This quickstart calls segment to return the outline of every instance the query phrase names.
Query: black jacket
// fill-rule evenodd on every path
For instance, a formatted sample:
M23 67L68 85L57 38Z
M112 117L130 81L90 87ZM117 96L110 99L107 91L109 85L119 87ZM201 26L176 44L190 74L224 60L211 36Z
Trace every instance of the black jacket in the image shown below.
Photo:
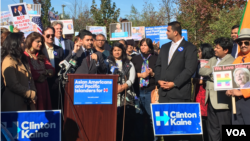
M77 53L76 52L76 56L77 66L78 66L75 73L80 74L106 74L107 72L107 68L104 62L102 55L102 53L94 51L92 52L96 54L97 54L99 63L99 66L96 66L96 64L95 60L91 59L90 63L90 67L88 67L87 62L86 56L84 51L81 47ZM71 51L68 56L65 59L68 61L75 56L72 55L72 53Z
M54 45L54 59L55 69L55 73L53 77L47 79L48 81L49 87L51 90L53 86L53 89L57 89L59 86L58 87L58 82L59 76L58 78L58 73L60 70L61 69L59 65L60 62L63 61L64 57L64 53L63 48L60 47L56 45ZM48 57L47 59L50 61Z
M74 45L73 41L69 40L64 38L63 41L64 39L65 49L64 54L64 58L65 58L73 51L74 47Z
M177 86L169 90L163 90L161 87L159 90L160 99L162 95L163 100L159 101L164 101L166 96L171 98L178 99L186 99L190 100L191 96L191 78L195 71L196 71L197 63L197 50L195 46L191 43L186 41L183 39L179 46L174 53L170 62L170 64L168 64L169 51L171 46L171 42L163 45L161 48L161 50L156 63L155 70L155 75L156 81L157 83L159 79L160 80L172 82Z

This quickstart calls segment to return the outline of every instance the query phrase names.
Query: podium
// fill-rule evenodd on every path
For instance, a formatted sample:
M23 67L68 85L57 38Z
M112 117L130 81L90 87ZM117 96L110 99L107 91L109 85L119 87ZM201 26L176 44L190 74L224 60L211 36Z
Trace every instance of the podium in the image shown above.
M118 79L118 75L113 75L91 74L68 74L68 83L66 84L64 98L64 120L62 141L116 141L117 106L117 89L118 85L117 83ZM76 79L112 79L113 81L112 100L112 104L104 104L74 105L74 83Z

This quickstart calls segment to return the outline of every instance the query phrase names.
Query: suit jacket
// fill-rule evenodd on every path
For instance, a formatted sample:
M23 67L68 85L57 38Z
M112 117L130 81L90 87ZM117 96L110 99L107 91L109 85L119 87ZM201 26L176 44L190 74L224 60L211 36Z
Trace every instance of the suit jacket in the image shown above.
M14 111L29 110L27 109L27 105L24 100L29 98L32 93L33 96L36 92L36 88L34 82L34 81L31 75L31 71L29 66L27 63L26 67L21 63L16 62L11 56L7 56L3 59L2 64L2 75L4 79L4 83L6 87L4 92L2 96L1 109L3 111ZM34 104L30 104L30 108L33 110L37 110L36 109ZM30 89L29 86L29 80L30 82ZM34 96L30 98L34 99Z
M65 58L72 52L74 48L74 44L73 41L69 40L65 38L63 38L65 46L64 57Z
M19 11L15 12L13 10L13 16L19 16L21 15L17 12Z
M206 104L209 96L212 105L214 109L230 109L231 102L231 98L227 96L226 96L225 92L227 91L214 91L213 72L213 71L212 67L216 65L217 61L216 57L212 57L214 58L209 59L209 62L206 64L211 67L210 68L206 68L204 67L200 68L199 73L202 76L206 76L210 78L206 82L206 97L205 102ZM233 58L231 54L227 54L220 62L218 65L228 65L233 63L235 59Z
M80 74L106 74L107 72L107 68L104 62L102 55L102 53L95 51L92 52L96 54L97 54L99 63L99 66L96 66L96 64L95 60L91 59L90 63L90 67L88 67L87 62L86 56L84 51L81 47L77 53L76 54L77 60L76 58L77 63L77 67L78 66L75 73ZM67 62L68 61L73 57L72 55L72 51L66 58Z
M54 52L56 52L56 56L54 53L54 57L55 71L55 75L52 77L47 79L48 81L49 86L50 88L55 87L53 88L58 88L58 72L59 72L61 68L60 69L59 63L64 60L64 53L63 48L60 47L54 44ZM47 57L48 52L47 54L47 49L45 48L44 53L46 56L49 61L48 55Z
M181 99L190 100L191 96L191 78L195 71L197 66L197 50L195 46L191 43L186 41L183 39L182 41L175 51L169 64L168 65L168 61L169 51L171 46L171 42L166 44L162 45L160 53L156 62L155 70L155 74L156 82L160 80L172 82L176 85L175 87L169 90L164 90L160 87L159 90L160 98L164 99L159 101L166 101L167 97L175 99Z

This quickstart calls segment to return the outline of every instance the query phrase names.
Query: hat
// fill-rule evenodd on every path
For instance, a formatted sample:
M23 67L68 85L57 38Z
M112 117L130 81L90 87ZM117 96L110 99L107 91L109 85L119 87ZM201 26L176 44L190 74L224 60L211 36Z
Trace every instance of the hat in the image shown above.
M248 39L250 40L250 29L249 28L245 28L241 30L239 35L237 39L234 41L237 42L241 40Z
M135 45L135 41L133 39L129 39L128 41L127 39L127 45L135 46L133 45Z

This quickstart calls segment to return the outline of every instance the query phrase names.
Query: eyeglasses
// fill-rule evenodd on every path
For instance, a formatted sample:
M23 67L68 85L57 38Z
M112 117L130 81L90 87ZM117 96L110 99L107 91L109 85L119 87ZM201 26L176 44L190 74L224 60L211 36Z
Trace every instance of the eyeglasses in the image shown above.
M242 46L243 44L243 43L247 46L249 46L250 42L248 41L249 42L246 41L244 42L238 42L239 46Z
M95 40L98 41L105 42L107 40Z
M49 38L51 35L53 39L55 36L54 34L48 34L47 33L46 38Z

